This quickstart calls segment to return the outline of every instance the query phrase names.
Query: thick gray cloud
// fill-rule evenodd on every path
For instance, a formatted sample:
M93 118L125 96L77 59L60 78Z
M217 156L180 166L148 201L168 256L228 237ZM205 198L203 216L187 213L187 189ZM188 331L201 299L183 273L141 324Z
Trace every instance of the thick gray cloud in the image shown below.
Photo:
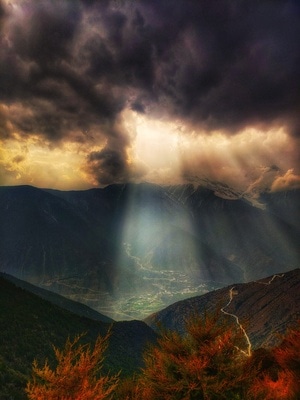
M101 184L108 184L112 182L120 181L123 182L128 180L127 167L126 163L126 159L123 154L119 151L112 150L108 149L104 149L97 152L95 151L91 152L88 157L87 172L91 173L97 180Z
M96 1L46 0L25 0L0 3L1 46L0 51L0 103L8 108L1 113L0 134L3 139L16 131L25 136L33 133L57 144L65 139L86 142L107 136L107 143L101 151L92 150L87 159L90 170L100 182L107 183L128 179L128 163L127 150L130 144L126 130L118 129L117 139L110 140L117 119L125 108L156 117L180 118L192 126L196 125L208 131L220 129L232 134L247 126L285 125L292 136L299 136L300 83L298 70L300 62L299 40L300 34L300 9L297 1L189 0Z

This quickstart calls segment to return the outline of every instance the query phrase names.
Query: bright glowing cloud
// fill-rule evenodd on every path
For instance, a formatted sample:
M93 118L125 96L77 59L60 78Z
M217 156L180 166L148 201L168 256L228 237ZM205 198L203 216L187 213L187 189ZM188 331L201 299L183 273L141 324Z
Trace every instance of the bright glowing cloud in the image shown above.
M82 158L82 152L79 151L78 145L70 143L65 143L60 147L52 147L47 143L41 143L40 138L35 136L23 140L17 134L15 137L7 140L3 146L0 155L0 168L2 176L6 178L4 182L6 185L23 184L28 184L40 187L51 187L59 189L71 189L75 187L80 188L87 188L91 185L84 180L84 175L80 169L80 165Z
M135 159L140 161L145 165L146 169L143 179L147 181L153 181L160 184L167 183L177 183L181 181L180 164L179 152L180 150L180 137L178 133L176 124L174 123L151 119L143 116L136 116L136 138L133 145L133 151Z
M206 178L212 181L220 181L224 182L230 186L249 193L253 193L256 191L267 190L271 189L274 180L281 174L286 172L294 163L293 157L294 153L294 148L291 144L289 136L283 128L274 128L267 131L263 131L253 128L248 128L233 136L229 136L224 133L219 132L211 135L198 134L191 137L185 137L180 148L180 152L183 174L186 180L197 183Z
M76 188L81 189L100 185L97 176L105 177L104 170L112 175L119 169L126 171L123 162L127 163L126 172L121 177L122 181L141 182L145 181L163 184L175 184L189 182L196 184L206 184L217 181L222 182L242 193L255 196L262 190L280 190L298 187L300 176L294 171L295 159L294 161L295 149L284 128L273 128L266 132L253 128L248 128L232 136L220 131L210 134L195 131L187 132L188 128L178 121L174 122L152 119L128 110L124 114L117 130L127 131L128 144L124 156L120 158L118 150L118 135L116 139L116 151L110 138L110 147L107 151L107 141L103 141L101 147L91 142L69 141L59 142L55 145L47 139L42 140L41 136L32 134L24 137L16 133L2 143L0 165L5 184L30 184L42 187L52 187L62 189Z
M289 169L284 175L281 175L277 177L276 178L272 184L271 190L274 191L278 191L292 189L290 188L299 189L300 187L300 176L295 174L293 169Z

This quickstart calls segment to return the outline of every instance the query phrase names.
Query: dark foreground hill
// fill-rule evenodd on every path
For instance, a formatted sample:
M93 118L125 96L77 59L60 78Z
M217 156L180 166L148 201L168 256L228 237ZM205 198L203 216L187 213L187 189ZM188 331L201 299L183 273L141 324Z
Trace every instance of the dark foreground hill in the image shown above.
M146 323L155 329L158 325L183 333L185 330L185 324L189 316L201 314L205 312L212 313L219 309L221 315L234 321L245 329L245 333L248 337L253 348L266 347L271 347L280 342L280 336L277 334L284 334L288 328L293 328L300 319L300 268L286 273L274 275L264 279L244 284L236 284L199 296L178 302L152 315L145 319ZM247 346L247 340L244 345Z
M26 290L16 286L2 276L0 280L0 400L12 399L17 400L26 398L24 387L31 374L33 360L37 359L42 365L47 357L51 363L53 359L53 352L52 345L62 348L69 336L72 340L77 334L86 333L83 340L93 343L99 334L104 335L112 324L86 318L67 311L33 294ZM129 375L138 370L143 364L142 354L147 343L156 341L156 333L142 321L114 322L104 364L104 372L121 372L124 376Z
M13 283L17 287L25 290L36 295L41 298L48 301L53 304L58 306L79 316L86 317L93 320L111 323L115 322L114 320L81 303L71 300L65 297L58 294L31 284L27 282L14 277L8 274L2 273L0 271L0 278L2 278Z
M73 338L78 334L85 332L84 340L93 343L99 334L104 335L111 325L112 329L108 350L105 356L104 373L121 371L123 376L131 376L143 366L143 354L148 344L156 342L157 336L151 328L141 321L131 321L108 323L98 321L74 314L20 287L20 282L16 280L17 286L3 276L0 276L0 398L4 400L25 400L24 387L31 374L32 361L36 358L41 365L48 358L51 366L53 359L52 344L62 349L68 337ZM146 322L155 329L157 322L170 329L184 333L185 321L191 316L219 310L220 316L241 326L245 333L245 352L250 342L252 349L263 347L269 348L280 342L278 334L286 332L287 328L295 326L300 317L300 268L286 273L276 274L261 280L245 284L234 284L225 288L179 302L147 318Z

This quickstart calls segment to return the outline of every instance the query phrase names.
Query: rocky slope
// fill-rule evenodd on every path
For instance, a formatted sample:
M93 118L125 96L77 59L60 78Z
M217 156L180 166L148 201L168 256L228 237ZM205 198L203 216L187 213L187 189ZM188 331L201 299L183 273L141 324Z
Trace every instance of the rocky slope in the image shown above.
M201 296L198 296L175 303L164 309L147 317L144 321L154 329L161 325L168 329L175 330L181 333L185 332L186 321L192 316L207 313L220 312L220 316L233 323L242 327L245 331L245 347L247 347L247 336L253 348L272 346L280 341L280 336L277 334L284 334L287 329L297 325L300 319L300 269L296 269L286 273L272 275L264 279L247 283L234 284L224 288L216 290Z

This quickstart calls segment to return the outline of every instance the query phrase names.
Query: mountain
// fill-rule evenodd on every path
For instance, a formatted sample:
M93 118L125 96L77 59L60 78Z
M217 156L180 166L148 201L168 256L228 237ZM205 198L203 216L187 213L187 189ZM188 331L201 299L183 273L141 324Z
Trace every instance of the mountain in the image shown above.
M234 280L245 282L265 277L271 274L292 269L298 267L300 252L300 223L299 213L294 213L294 224L281 218L280 213L274 213L270 199L274 199L272 194L267 195L269 201L264 204L264 210L253 206L243 199L233 200L218 197L210 190L199 187L186 199L186 206L193 212L194 226L197 236L204 236L204 242L211 248L218 249L219 254L232 261L242 269L243 273L242 281L237 275ZM298 200L300 191L292 191L298 195L293 197L296 204ZM286 209L282 205L279 210ZM297 211L295 204L293 210Z
M0 271L85 304L103 314L117 320L139 319L180 299L198 295L235 282L247 282L276 273L289 271L299 266L300 253L299 190L287 192L263 194L259 200L260 208L256 207L238 193L234 193L227 187L215 185L210 188L196 187L192 185L162 186L146 184L111 185L104 188L79 191L62 191L36 188L28 186L0 187Z
M287 223L299 229L300 209L300 190L291 190L289 191L284 191L272 193L262 193L261 198L261 202L267 207L268 211Z
M266 278L256 281L231 285L227 287L216 290L203 295L180 301L158 312L154 313L145 319L145 322L154 329L160 326L183 333L185 332L185 325L188 318L192 316L207 313L213 313L219 311L221 316L238 324L245 330L245 346L247 347L246 334L253 348L266 347L272 347L280 341L280 336L277 334L284 334L288 328L294 327L300 319L300 268L295 270L280 274L276 274Z
M28 186L17 186L19 187L0 188L1 243L1 258L2 270L13 275L34 283L45 282L49 279L84 274L86 270L110 258L110 247L104 234L99 241L99 236L94 231L94 226L87 221L70 202L64 200L43 190ZM109 285L109 280L102 269L103 275L101 280L104 286Z
M93 344L98 334L105 335L111 325L112 329L108 348L105 357L103 373L117 373L121 371L122 376L131 375L143 366L142 354L147 344L155 342L157 337L153 330L141 321L131 321L108 323L80 316L62 308L36 295L25 289L26 285L22 288L19 281L15 284L3 274L0 279L0 399L5 400L13 399L17 400L26 399L24 388L31 375L33 359L37 359L42 366L47 358L51 364L54 359L52 344L62 349L68 337L72 339L79 334L85 333L83 340Z
M107 323L112 323L116 321L81 303L71 300L65 297L45 289L36 286L7 274L3 273L0 273L0 278L2 278L13 283L17 287L25 290L36 295L41 298L48 301L52 304L56 305L79 316Z

